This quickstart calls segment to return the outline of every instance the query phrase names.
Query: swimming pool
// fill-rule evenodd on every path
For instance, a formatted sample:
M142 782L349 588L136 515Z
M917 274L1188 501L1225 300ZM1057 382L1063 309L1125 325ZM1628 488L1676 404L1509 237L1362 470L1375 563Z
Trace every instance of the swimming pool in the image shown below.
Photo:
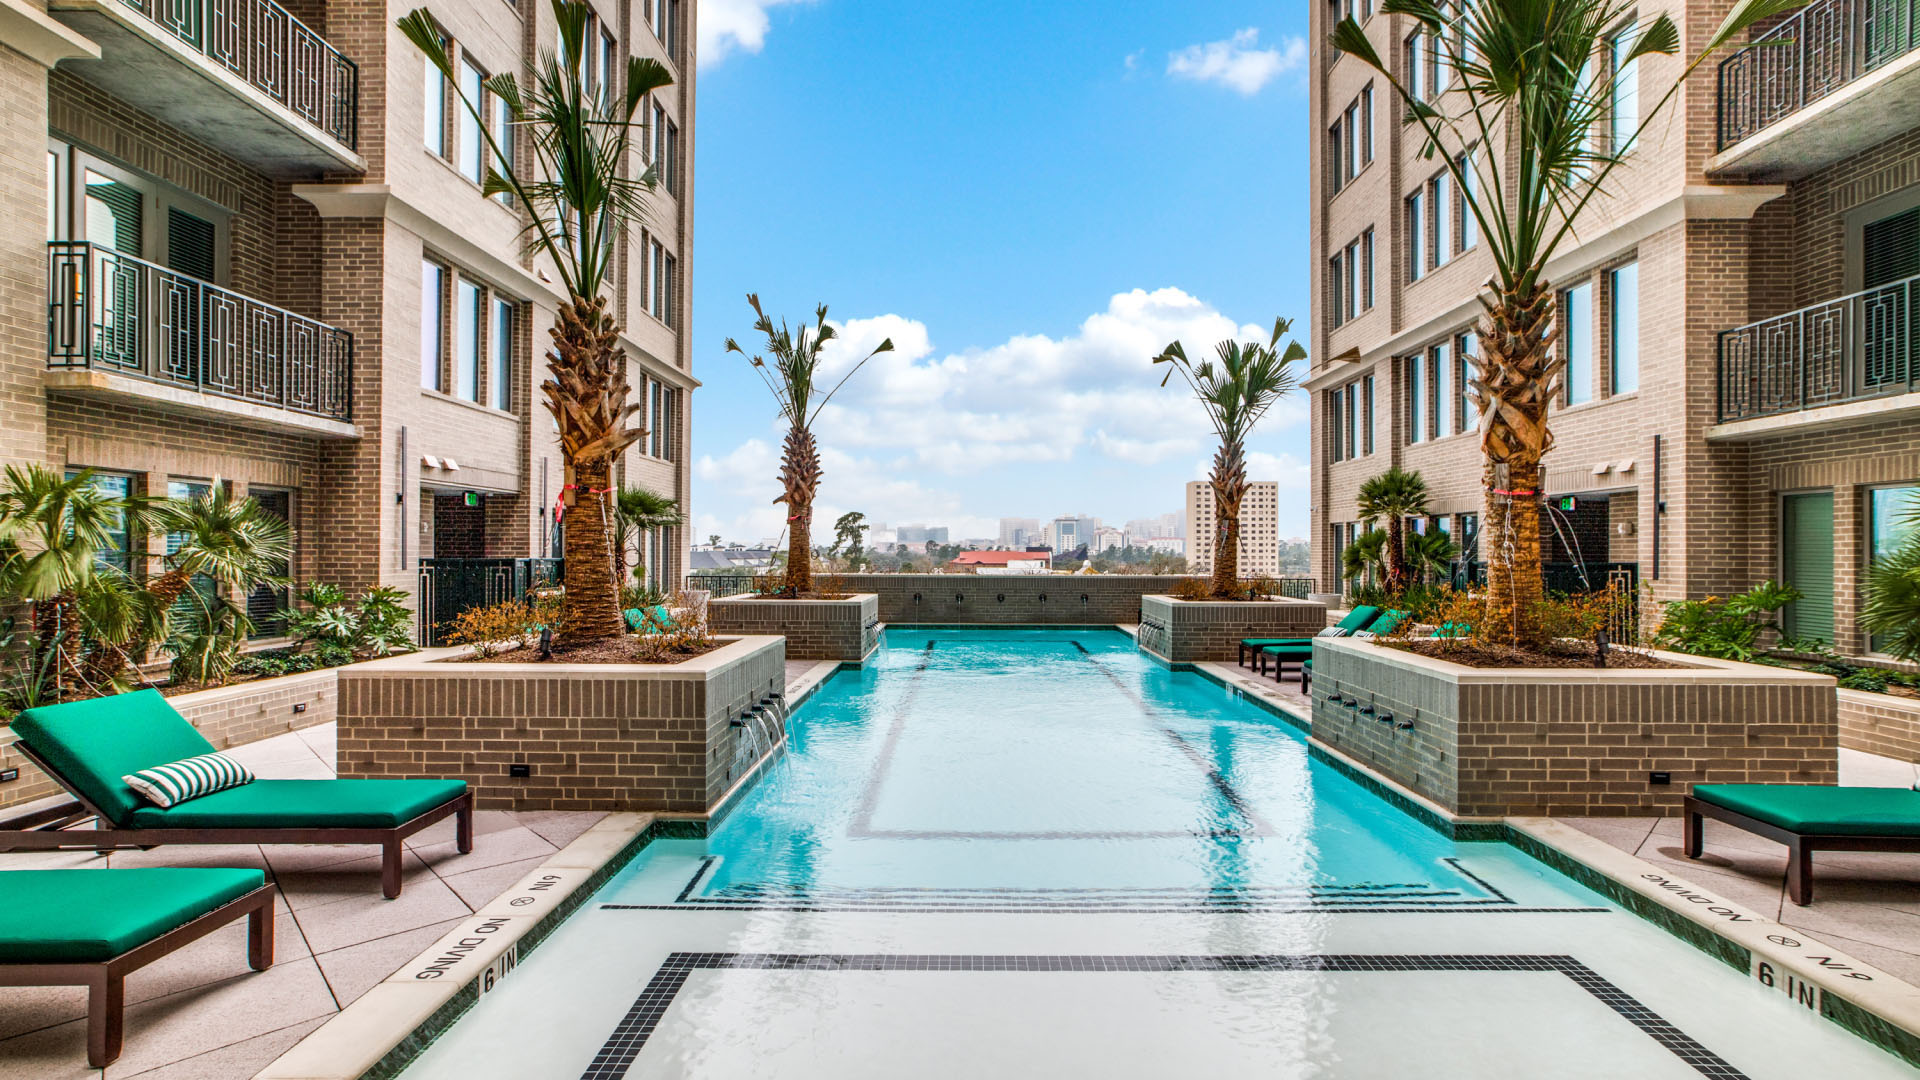
M868 667L839 672L791 719L788 750L707 839L655 841L410 1068L408 1077L1055 1075L1158 1076L1208 1071L1225 1076L1782 1076L1847 1069L1861 1076L1911 1076L1913 1072L1505 845L1445 840L1309 755L1298 730L1204 678L1152 664L1117 630L894 630Z

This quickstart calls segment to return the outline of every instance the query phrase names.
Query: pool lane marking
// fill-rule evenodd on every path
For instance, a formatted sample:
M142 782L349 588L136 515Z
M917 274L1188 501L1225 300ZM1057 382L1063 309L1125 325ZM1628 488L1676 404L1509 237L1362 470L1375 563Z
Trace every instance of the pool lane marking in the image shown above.
M699 864L693 876L689 879L676 898L675 903L687 903L695 888L711 868L717 860L717 856L710 855L703 858Z
M694 971L733 970L847 972L1075 973L1398 973L1417 972L1558 973L1710 1080L1747 1080L1746 1074L1571 955L1489 954L1122 955L765 954L675 951L665 959L583 1073L580 1080L622 1080Z
M1251 835L1261 836L1274 835L1275 829L1248 805L1231 782L1219 770L1215 764L1197 751L1176 731L1155 721L1155 711L1136 690L1102 664L1076 639L1071 642L1085 658L1139 708L1143 717L1161 734L1168 739L1199 769L1228 805L1252 826Z
M905 723L906 713L924 681L926 671L930 664L936 641L929 639L926 644L920 660L894 711L889 727L848 830L850 838L873 834L871 824L885 774L890 769Z

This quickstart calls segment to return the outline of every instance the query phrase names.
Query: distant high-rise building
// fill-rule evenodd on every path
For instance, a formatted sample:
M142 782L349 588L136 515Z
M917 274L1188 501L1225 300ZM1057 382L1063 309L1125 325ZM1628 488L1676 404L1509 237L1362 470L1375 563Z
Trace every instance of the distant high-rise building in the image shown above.
M1159 516L1128 521L1126 531L1131 542L1138 544L1150 539L1183 537L1185 533L1182 513L1171 512Z
M1117 550L1127 545L1126 533L1121 529L1110 527L1101 527L1094 531L1090 551L1098 553Z
M897 526L895 533L895 541L900 544L918 544L926 542L929 538L929 528L923 524Z
M1000 547L1012 550L1022 550L1029 542L1035 542L1041 531L1039 519L1029 518L1001 518L999 522L999 534L998 543Z
M1048 525L1046 541L1056 554L1069 553L1085 545L1091 545L1101 522L1096 518L1081 516L1063 516L1055 519Z
M1277 510L1279 485L1277 481L1257 481L1250 483L1240 508L1239 572L1243 576L1263 575L1277 576L1280 570ZM1187 543L1189 567L1195 573L1212 573L1217 533L1213 492L1210 483L1197 481L1186 484L1186 514L1190 535Z

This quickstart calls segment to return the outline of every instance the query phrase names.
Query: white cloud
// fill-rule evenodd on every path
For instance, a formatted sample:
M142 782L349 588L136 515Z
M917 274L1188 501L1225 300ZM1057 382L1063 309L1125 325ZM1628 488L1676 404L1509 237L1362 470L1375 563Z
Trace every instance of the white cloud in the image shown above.
M1092 507L1080 499L1143 504L1124 516L1141 516L1178 499L1180 482L1205 475L1212 431L1191 395L1180 385L1160 386L1167 369L1149 363L1170 341L1180 340L1195 358L1209 354L1222 338L1265 341L1270 330L1241 324L1178 288L1123 292L1066 336L1019 335L994 346L942 353L925 323L895 313L837 323L839 337L828 347L821 384L829 387L885 337L897 348L870 361L827 406L817 427L826 473L814 521L819 534L844 510L855 509L893 525L923 521L952 528L954 537L997 535L994 514L1052 515ZM725 455L698 460L696 507L728 506L695 532L743 539L773 537L784 527L783 507L773 505L780 427L770 410L766 428ZM1281 401L1260 429L1258 443L1275 449L1301 441L1308 417L1304 393ZM1254 477L1305 489L1306 466L1291 454L1275 455L1257 449L1249 458ZM1090 478L1097 472L1120 491L1100 491ZM1024 506L1043 487L1048 505Z
M717 62L736 50L756 54L762 50L770 25L768 8L809 0L701 0L698 15L698 57L702 64Z
M1258 48L1259 30L1247 28L1236 32L1230 39L1191 46L1169 55L1167 74L1178 78L1224 85L1245 96L1252 96L1281 74L1299 68L1306 59L1305 41L1297 37L1284 38L1278 48Z

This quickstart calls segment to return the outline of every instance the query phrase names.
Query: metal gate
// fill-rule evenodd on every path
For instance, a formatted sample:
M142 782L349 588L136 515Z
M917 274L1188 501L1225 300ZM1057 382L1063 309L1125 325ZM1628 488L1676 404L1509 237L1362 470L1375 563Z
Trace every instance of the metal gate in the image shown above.
M419 561L419 635L422 646L442 646L449 622L467 610L523 597L535 589L556 585L562 580L562 560L550 558L504 558L484 559L436 558Z

